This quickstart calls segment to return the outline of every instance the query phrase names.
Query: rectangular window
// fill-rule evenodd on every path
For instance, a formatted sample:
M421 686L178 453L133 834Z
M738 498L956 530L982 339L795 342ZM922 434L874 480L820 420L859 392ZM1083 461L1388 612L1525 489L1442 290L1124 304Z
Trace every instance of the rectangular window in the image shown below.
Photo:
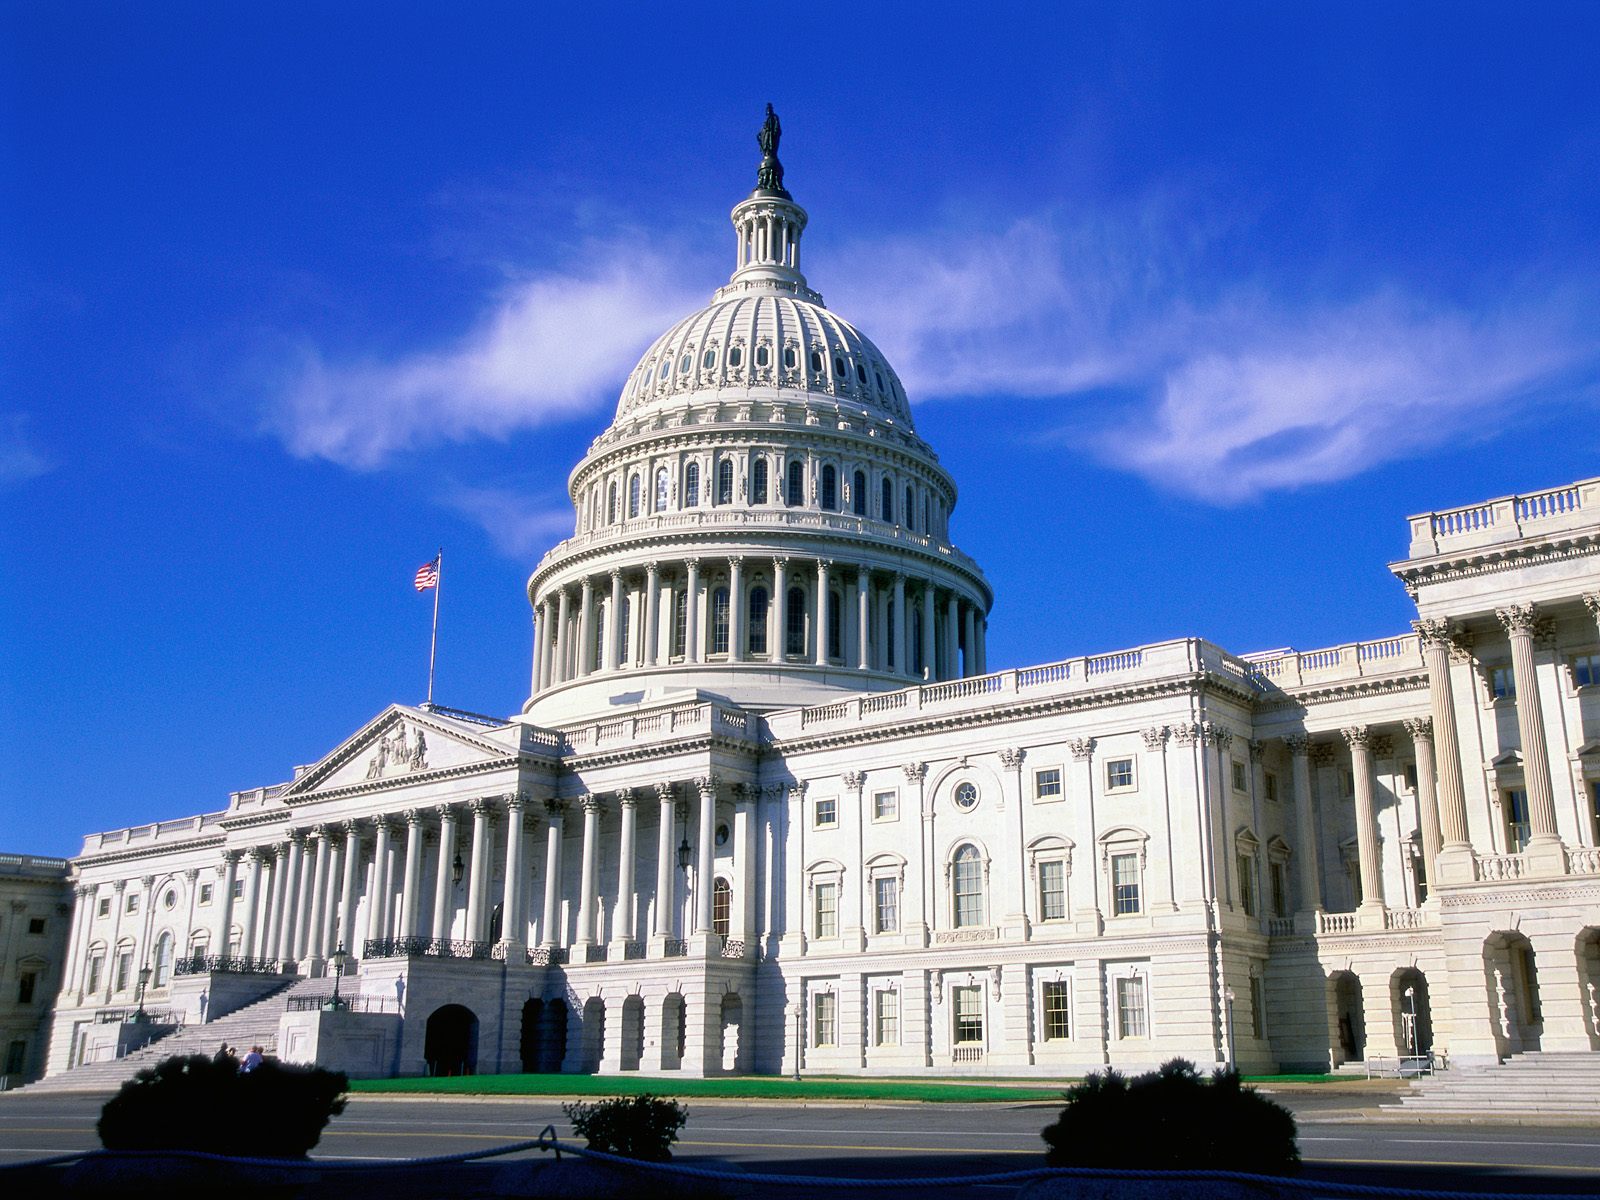
M233 899L237 900L241 899L243 895L244 882L241 878L234 881L232 888L232 895Z
M1273 772L1264 772L1264 793L1266 800L1277 803L1280 799L1278 776Z
M1042 1023L1045 1041L1067 1040L1070 1036L1069 1009L1069 984L1065 981L1047 981L1042 986Z
M19 980L17 1003L26 1005L33 1003L38 976L36 972L25 972L20 975Z
M86 990L91 993L99 991L104 964L103 955L94 955L89 959L86 986Z
M1233 759L1231 763L1232 771L1232 787L1235 792L1244 792L1248 790L1247 783L1246 765L1241 761Z
M1035 800L1048 800L1059 799L1063 796L1062 773L1060 768L1046 768L1035 771L1034 776Z
M1287 916L1287 899L1285 869L1284 864L1280 862L1272 862L1269 867L1269 874L1273 915L1281 918Z
M1265 1038L1265 1013L1263 980L1257 975L1252 974L1249 979L1249 994L1251 1009L1251 1026L1252 1036L1258 1040Z
M1415 763L1407 763L1404 767L1404 791L1414 794L1418 787L1418 771Z
M875 931L879 933L890 933L898 931L899 880L894 877L880 877L874 880Z
M1135 786L1134 765L1132 758L1119 758L1106 761L1106 787L1108 791L1129 790Z
M1111 869L1113 889L1113 915L1125 915L1138 914L1141 910L1140 884L1138 858L1136 854L1116 854L1111 856Z
M138 913L139 908L139 896L135 893L131 893L125 896L125 913L130 914Z
M1583 687L1600 685L1600 652L1575 656L1572 662L1572 671L1574 687Z
M30 918L28 925L28 933L35 936L42 935L46 932L46 918L38 917L40 918Z
M1526 792L1520 789L1507 789L1503 794L1508 850L1513 853L1520 853L1526 849L1531 835L1531 829Z
M1493 700L1511 700L1515 698L1516 691L1513 671L1510 666L1491 668L1489 678L1490 692Z
M817 828L837 826L838 820L837 797L820 797L815 801L814 812L814 823Z
M954 1041L958 1044L983 1043L984 1037L982 987L972 986L959 986L954 988Z
M888 790L875 792L873 798L873 813L875 821L890 821L898 819L898 791Z
M837 883L830 881L816 883L814 889L815 917L814 936L818 938L833 938L838 936L837 911Z
M120 992L126 990L130 985L132 974L132 964L133 956L131 950L119 953L116 961L115 990Z
M837 995L831 992L823 992L815 995L813 1000L814 1010L814 1030L813 1045L820 1047L837 1045Z
M1040 891L1039 913L1042 921L1064 920L1067 916L1066 883L1065 863L1061 860L1049 860L1038 863L1038 875Z
M98 900L97 907L97 916L103 918L109 916L111 903L110 898L103 897Z
M899 1027L899 1003L897 993L886 989L881 989L874 992L874 1044L881 1046L898 1045L900 1040Z
M199 890L198 903L203 906L208 905L212 902L213 888L213 884L201 884Z
M1240 906L1246 915L1254 916L1256 911L1255 896L1254 861L1250 855L1240 854L1237 857L1237 865Z
M1116 979L1116 1019L1119 1039L1148 1037L1148 1026L1146 1006L1145 983L1143 976L1130 976Z

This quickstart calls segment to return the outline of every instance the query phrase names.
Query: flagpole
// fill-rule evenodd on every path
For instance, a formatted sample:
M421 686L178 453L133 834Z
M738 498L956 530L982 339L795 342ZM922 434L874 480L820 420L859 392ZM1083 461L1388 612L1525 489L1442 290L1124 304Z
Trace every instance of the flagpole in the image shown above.
M431 638L427 706L431 708L433 704L436 650L440 592L442 591L442 546L438 552L435 562L436 576Z

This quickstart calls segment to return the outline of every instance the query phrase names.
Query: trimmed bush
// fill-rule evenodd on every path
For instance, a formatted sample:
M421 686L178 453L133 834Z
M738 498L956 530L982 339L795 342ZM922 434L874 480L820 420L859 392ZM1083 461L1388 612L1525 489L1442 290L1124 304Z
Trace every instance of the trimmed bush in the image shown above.
M665 1162L671 1159L671 1145L686 1122L688 1112L679 1102L647 1094L613 1097L590 1104L581 1102L563 1105L563 1109L578 1135L586 1140L587 1148L649 1162Z
M1207 1080L1185 1059L1172 1059L1157 1071L1129 1079L1112 1069L1088 1077L1065 1093L1067 1104L1059 1119L1040 1134L1048 1146L1047 1165L1139 1169L1233 1170L1260 1174L1290 1174L1300 1162L1294 1117L1286 1108L1241 1085L1237 1071L1218 1070Z
M316 1144L329 1119L345 1109L346 1075L312 1067L287 1066L269 1060L250 1073L242 1074L230 1063L194 1056L169 1058L138 1073L104 1106L96 1129L107 1150L192 1150L238 1157L304 1158Z

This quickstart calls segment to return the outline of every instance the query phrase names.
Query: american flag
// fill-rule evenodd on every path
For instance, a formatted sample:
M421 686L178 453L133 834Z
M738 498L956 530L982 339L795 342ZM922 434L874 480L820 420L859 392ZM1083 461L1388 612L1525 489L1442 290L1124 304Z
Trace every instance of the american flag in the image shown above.
M421 592L437 587L439 579L439 561L435 559L421 566L417 571L414 578L414 589Z

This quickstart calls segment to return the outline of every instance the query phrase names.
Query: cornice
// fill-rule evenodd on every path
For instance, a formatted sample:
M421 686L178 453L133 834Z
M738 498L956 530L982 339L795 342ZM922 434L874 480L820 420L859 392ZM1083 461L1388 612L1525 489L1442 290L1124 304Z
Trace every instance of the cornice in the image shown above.
M1389 568L1402 582L1414 600L1421 586L1502 572L1542 563L1557 562L1600 554L1600 529L1575 531L1569 536L1547 539L1536 545L1502 544L1482 547L1452 555L1443 554L1420 560L1403 560L1389 564Z
M1280 689L1281 699L1272 699L1270 693L1258 699L1256 709L1258 713L1273 713L1298 709L1303 711L1311 704L1382 695L1393 695L1427 689L1427 676L1424 670L1384 677L1363 677L1306 685L1299 685L1291 689Z
M528 757L520 753L511 753L493 761L459 764L455 766L412 773L387 779L366 780L340 788L320 790L290 797L280 797L286 804L301 805L351 797L395 791L433 784L449 780L486 774L508 769L520 769L525 765L548 768L548 759L534 763L527 761Z
M370 744L370 735L393 718L410 721L440 735L468 745L494 758L521 757L520 751L508 751L505 746L491 742L439 720L424 712L392 703L357 731L340 746L299 777L289 782L275 798L290 803L314 789L319 781L327 778L366 750ZM432 772L424 772L395 778L410 781ZM323 792L318 795L349 794L348 787L335 793Z
M96 867L134 861L176 853L213 848L226 848L226 834L212 834L207 836L179 842L166 842L137 848L113 851L102 854L81 854L70 860L76 870L80 865Z
M653 760L664 756L723 750L746 754L758 759L767 747L760 741L737 740L716 735L699 735L671 742L654 742L638 747L623 747L564 757L561 766L563 773L572 773L581 770Z

